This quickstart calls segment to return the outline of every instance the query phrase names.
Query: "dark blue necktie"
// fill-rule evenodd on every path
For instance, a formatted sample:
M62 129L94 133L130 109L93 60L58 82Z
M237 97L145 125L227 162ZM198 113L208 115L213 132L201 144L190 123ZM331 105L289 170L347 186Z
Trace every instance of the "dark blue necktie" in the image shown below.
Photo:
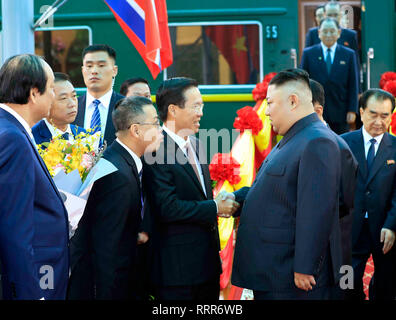
M100 101L97 99L96 99L92 102L95 108L91 119L90 127L93 131L92 130L92 134L96 133L97 131L101 131L101 122L99 109Z
M63 134L62 135L62 139L67 140L69 140L69 133L67 132Z
M332 65L331 58L331 51L329 47L327 50L326 61L326 65L328 74L330 75Z
M143 169L141 169L139 173L140 192L141 198L141 217L143 220L144 212L144 203L143 194L142 179L142 175Z
M367 160L367 164L368 172L369 174L372 165L374 161L375 155L375 145L376 141L373 137L370 141L371 144L369 150L368 149Z

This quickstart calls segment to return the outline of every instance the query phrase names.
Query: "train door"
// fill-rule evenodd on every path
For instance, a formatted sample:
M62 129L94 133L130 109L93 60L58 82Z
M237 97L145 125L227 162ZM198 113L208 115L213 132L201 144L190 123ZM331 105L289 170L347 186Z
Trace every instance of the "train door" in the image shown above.
M382 74L388 71L396 71L396 9L396 2L393 0L362 0L362 61L364 73L364 88L374 88L379 87L379 81Z
M310 28L318 26L315 20L315 11L318 6L322 6L328 3L324 1L310 0L299 0L299 48L300 46L299 54L300 58L305 45L305 38L307 33ZM350 1L337 1L340 5L341 9L341 16L340 25L344 28L348 28L357 31L358 40L359 56L359 60L362 61L361 46L362 43L361 38L361 0L352 0ZM361 80L363 77L361 74Z

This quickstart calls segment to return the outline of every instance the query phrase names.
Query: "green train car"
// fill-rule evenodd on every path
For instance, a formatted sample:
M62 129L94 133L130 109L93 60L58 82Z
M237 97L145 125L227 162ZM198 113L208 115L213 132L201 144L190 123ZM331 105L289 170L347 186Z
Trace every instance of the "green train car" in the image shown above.
M35 32L36 53L44 56L56 71L66 72L71 76L76 87L83 91L84 85L81 73L81 52L84 47L93 43L106 43L117 50L117 63L119 70L113 87L117 92L123 80L132 77L143 77L149 80L153 95L162 80L174 76L189 76L199 81L205 104L204 116L201 121L201 128L231 129L237 110L246 105L255 106L251 93L256 83L262 81L265 74L299 65L304 44L306 31L314 25L314 9L327 1L303 0L203 0L197 1L167 0L168 15L174 60L173 64L154 80L137 51L119 26L110 10L103 0L87 0L83 1L69 0L55 14L48 22ZM384 71L396 71L396 0L351 0L339 2L348 17L348 26L358 31L361 63L362 67L361 80L363 89L378 86L380 76ZM52 0L34 0L35 21L39 17Z

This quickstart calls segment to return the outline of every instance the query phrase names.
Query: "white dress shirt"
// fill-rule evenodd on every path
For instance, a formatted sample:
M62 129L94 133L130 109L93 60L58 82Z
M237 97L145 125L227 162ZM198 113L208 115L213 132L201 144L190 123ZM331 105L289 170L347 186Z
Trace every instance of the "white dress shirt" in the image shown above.
M371 140L373 137L376 141L376 142L374 146L374 154L375 156L377 152L382 139L384 134L378 135L380 136L372 137L365 129L363 125L362 127L362 131L364 143L365 155L366 160L367 158L368 152L371 145L370 139Z
M190 137L188 137L186 141L184 139L173 132L164 125L163 124L163 129L176 143L183 152L186 157L187 158L188 158L187 153L187 148L189 142L191 145ZM206 196L207 196L205 184L201 166L199 162L197 157L196 152L193 152L194 159L197 165L197 169L199 174L200 181L202 188L204 191Z
M370 139L371 140L373 137L376 141L374 145L374 156L375 156L378 150L379 146L384 134L378 135L380 136L372 137L365 129L363 125L362 127L362 131L364 144L365 156L366 161L369 149L371 145ZM368 218L368 212L366 212L365 217L366 218Z
M104 136L109 109L111 99L113 91L112 89L97 100L100 100L99 109L101 124L101 133L102 137ZM86 100L84 126L85 130L90 129L91 120L95 109L93 102L96 98L89 94L88 90L86 93Z
M8 106L0 103L0 108L1 108L9 113L16 118L16 119L24 128L27 132L34 143L35 144L36 144L33 136L31 128L25 119L18 114L18 113Z
M336 47L337 47L337 43L336 41L332 47L330 47L331 64L332 63L333 65L335 55ZM323 42L319 43L321 44L324 60L326 61L328 47L323 44Z
M124 148L125 148L132 157L136 165L138 174L140 174L140 173L142 169L142 162L140 158L129 148L124 144L117 138L116 137L116 141Z
M44 120L44 121L52 136L52 137L56 137L57 136L62 135L65 133L69 133L69 137L68 141L72 142L74 141L74 137L70 127L70 124L67 125L67 127L66 131L63 131L58 128L55 127L51 124L49 122L45 117Z

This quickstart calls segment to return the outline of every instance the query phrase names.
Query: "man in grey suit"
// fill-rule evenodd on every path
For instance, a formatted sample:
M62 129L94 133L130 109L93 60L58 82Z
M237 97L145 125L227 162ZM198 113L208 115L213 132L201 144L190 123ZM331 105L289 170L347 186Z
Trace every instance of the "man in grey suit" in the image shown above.
M308 74L302 70L292 69L280 72L270 81L267 97L268 105L266 113L270 118L274 130L283 137L263 163L250 190L244 188L235 192L236 200L243 205L237 236L232 276L232 283L237 286L252 289L256 300L311 299L329 299L333 288L338 281L341 262L341 249L338 213L338 202L340 178L340 152L335 137L321 122L314 112Z

